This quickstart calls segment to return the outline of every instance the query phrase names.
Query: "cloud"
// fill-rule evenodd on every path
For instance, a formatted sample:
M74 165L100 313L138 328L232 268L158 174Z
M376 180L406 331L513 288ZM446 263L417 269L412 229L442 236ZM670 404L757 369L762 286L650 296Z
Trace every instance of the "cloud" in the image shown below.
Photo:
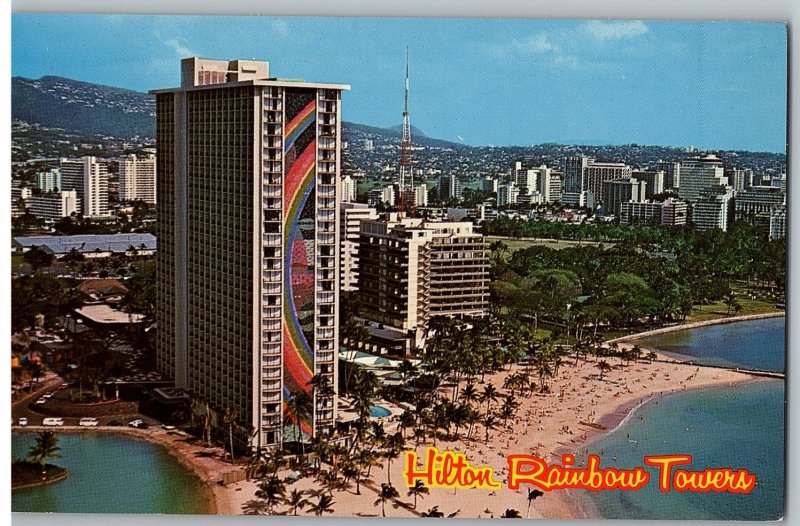
M552 42L546 33L539 33L521 40L516 40L512 41L512 45L522 52L525 52L539 54L550 52L557 54L561 53L561 48Z
M173 49L173 50L179 58L184 58L198 55L196 53L184 45L185 41L186 40L175 37L176 38L169 38L163 41L164 44Z
M592 37L601 41L613 41L638 37L649 32L649 28L643 21L607 21L593 20L586 23L585 28L586 32Z
M552 35L546 32L540 32L521 39L513 39L509 42L494 45L490 47L491 51L500 56L506 57L510 55L537 55L548 58L553 64L562 66L577 67L579 63L577 57L569 54L564 51L561 45L557 44Z
M281 36L286 36L290 33L289 27L286 21L282 19L275 19L271 21L270 25L273 31Z

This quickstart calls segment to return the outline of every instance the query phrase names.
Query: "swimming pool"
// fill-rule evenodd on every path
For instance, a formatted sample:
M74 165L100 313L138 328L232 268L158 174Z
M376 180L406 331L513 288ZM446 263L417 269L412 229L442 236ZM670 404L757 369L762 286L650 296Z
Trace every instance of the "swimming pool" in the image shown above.
M384 407L376 405L372 405L370 408L371 417L378 418L383 418L387 417L391 415L391 411Z

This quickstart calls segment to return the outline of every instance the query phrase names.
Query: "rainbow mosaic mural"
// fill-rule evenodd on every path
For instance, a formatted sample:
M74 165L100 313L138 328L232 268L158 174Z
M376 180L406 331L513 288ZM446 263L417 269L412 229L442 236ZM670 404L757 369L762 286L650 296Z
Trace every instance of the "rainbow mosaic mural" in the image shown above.
M314 267L314 194L316 170L316 148L314 123L316 115L315 92L302 92L295 94L287 93L287 115L290 107L301 108L293 117L287 116L284 151L286 162L284 197L285 220L284 225L284 277L283 340L284 374L284 400L290 400L293 393L300 391L310 392L309 382L313 374ZM312 435L312 424L308 419L301 423L302 432ZM284 412L288 411L284 404Z

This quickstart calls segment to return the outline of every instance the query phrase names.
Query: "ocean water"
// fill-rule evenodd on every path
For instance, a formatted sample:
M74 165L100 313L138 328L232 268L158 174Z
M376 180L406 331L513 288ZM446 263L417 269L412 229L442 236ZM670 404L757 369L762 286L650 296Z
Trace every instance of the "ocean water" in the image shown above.
M200 481L183 467L160 446L144 441L117 435L94 433L65 433L57 435L63 458L50 461L69 470L69 477L65 480L45 487L13 491L11 509L16 512L151 513L197 514L207 513L210 509L208 499L210 495L204 490ZM24 457L30 447L35 441L36 433L14 433L12 437L12 459Z
M690 358L700 363L729 366L737 366L774 371L785 371L785 317L777 317L750 321L709 326L658 335L636 341L644 348L655 348L679 358Z
M737 386L684 392L648 402L636 410L614 431L589 445L588 450L601 456L601 466L619 468L646 467L651 473L650 483L638 492L612 491L577 491L589 513L603 518L646 519L776 520L783 516L785 484L785 383L781 380L764 380ZM785 319L780 318L724 325L683 332L701 331L701 335L683 335L683 350L714 361L714 348L728 360L745 356L745 366L783 370L785 351L784 335ZM690 454L693 458L692 464L680 468L692 470L719 468L745 469L756 475L757 485L750 494L659 492L657 469L643 464L644 455ZM715 334L725 345L712 339Z

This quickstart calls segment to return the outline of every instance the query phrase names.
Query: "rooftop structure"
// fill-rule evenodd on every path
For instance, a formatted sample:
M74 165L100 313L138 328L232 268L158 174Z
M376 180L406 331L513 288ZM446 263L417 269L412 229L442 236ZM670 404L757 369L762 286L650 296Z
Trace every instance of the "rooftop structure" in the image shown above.
M74 249L87 257L98 257L116 254L130 253L132 248L140 255L146 255L154 253L157 247L156 237L148 233L137 233L133 234L91 235L59 236L47 236L15 237L12 241L12 248L18 252L24 252L32 248L37 247L49 253L59 256L67 254Z

